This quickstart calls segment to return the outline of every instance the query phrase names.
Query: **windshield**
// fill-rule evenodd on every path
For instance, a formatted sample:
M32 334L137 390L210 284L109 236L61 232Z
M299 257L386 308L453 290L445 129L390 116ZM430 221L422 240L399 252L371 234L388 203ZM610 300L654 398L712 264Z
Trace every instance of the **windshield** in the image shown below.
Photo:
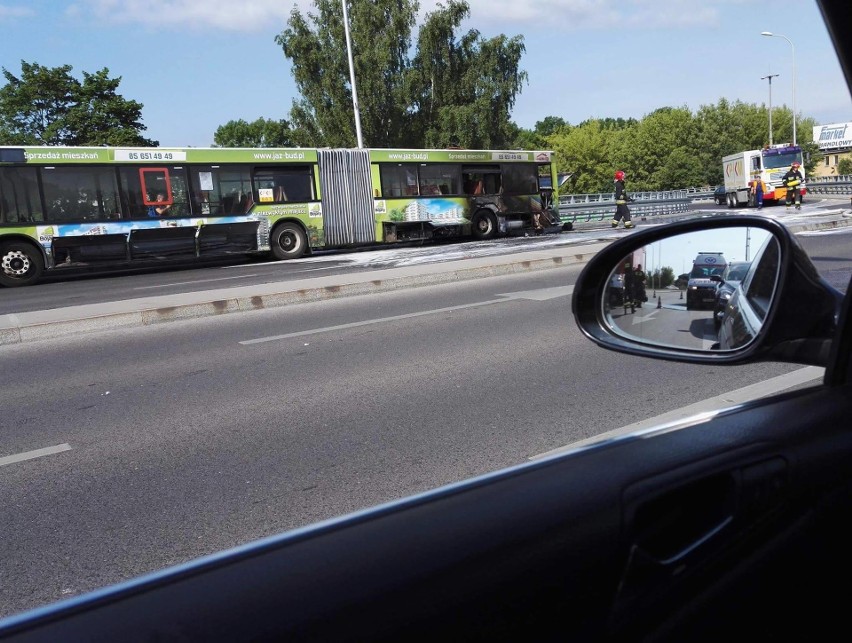
M750 266L749 264L741 264L743 265L731 266L729 269L727 275L726 280L732 280L741 281L745 276Z
M790 152L776 155L769 155L763 156L763 161L765 169L789 168L794 161L802 162L802 156L801 152L795 153Z
M725 266L694 266L690 274L690 278L707 278L711 276L721 276L725 270Z
M705 2L347 0L354 71L350 77L341 1L303 0L68 2L0 0L4 47L0 83L0 455L0 618L269 537L492 472L600 435L624 434L652 418L779 375L778 363L726 369L720 387L695 386L704 373L697 364L671 364L596 349L581 337L570 313L574 288L590 259L615 243L679 221L757 213L746 184L764 145L795 142L808 151L808 176L840 177L843 158L824 159L811 139L816 125L850 120L852 103L818 7L810 3ZM717 340L712 311L688 300L690 278L721 276L724 266L693 267L703 252L727 263L754 258L756 238L710 238L685 239L669 257L650 248L628 257L633 279L613 278L611 309L637 332L673 336L666 314L687 318L688 336L709 346ZM783 222L842 220L850 194L804 194L801 212L785 207L778 180L767 181L763 214ZM850 280L852 236L797 234L843 289ZM759 32L793 26L801 73L793 90L789 45ZM723 158L744 152L737 193L725 202ZM801 154L763 157L766 167L786 168ZM616 204L614 176L623 172L626 198ZM699 281L693 288L705 301L714 284ZM609 272L594 287L609 289Z

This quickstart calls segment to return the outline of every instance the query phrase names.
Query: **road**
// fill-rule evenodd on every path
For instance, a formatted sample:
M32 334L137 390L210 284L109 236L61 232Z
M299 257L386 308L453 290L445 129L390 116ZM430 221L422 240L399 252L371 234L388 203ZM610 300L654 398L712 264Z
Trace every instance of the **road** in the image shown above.
M358 272L498 255L561 246L582 247L593 243L612 240L624 235L627 231L607 229L607 222L580 225L575 232L531 238L507 238L478 242L445 243L421 246L394 246L356 251L324 251L303 259L285 262L271 261L262 256L253 260L223 261L203 266L196 265L129 270L122 273L75 271L54 273L42 282L28 288L6 289L0 299L0 315L144 297L280 282L290 282L318 276L343 275ZM837 200L824 200L803 207L804 218L818 218L822 212L836 211L840 204ZM711 203L695 203L689 216L731 214L729 210L720 208ZM649 218L638 223L642 227L664 223L672 218L657 219ZM768 214L789 218L783 208L766 208Z
M24 344L0 346L5 382L0 394L0 512L6 536L0 545L0 617L289 529L525 461L577 441L612 432L707 400L704 409L736 404L739 390L767 381L763 395L783 390L802 369L795 365L773 364L710 368L647 360L604 351L581 337L570 315L570 295L580 265L539 272L343 299ZM835 284L844 289L852 269L848 231L799 235L804 245Z
M126 331L102 332L56 341L0 347L5 375L0 458L0 507L5 537L0 544L0 615L6 615L275 533L518 463L547 451L715 396L715 407L730 405L729 391L799 370L795 365L770 364L710 369L646 360L603 351L581 337L570 315L570 291L580 268L567 267L519 276L494 278L196 320Z

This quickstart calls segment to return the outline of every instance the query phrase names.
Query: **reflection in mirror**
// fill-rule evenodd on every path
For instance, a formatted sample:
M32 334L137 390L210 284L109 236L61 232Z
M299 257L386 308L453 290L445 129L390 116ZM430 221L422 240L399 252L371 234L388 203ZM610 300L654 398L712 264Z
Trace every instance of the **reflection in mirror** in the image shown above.
M752 342L760 331L776 290L780 263L780 248L778 242L767 230L752 227L732 226L672 236L638 249L621 260L610 275L601 304L605 321L613 332L626 338L658 346L711 351L741 348Z

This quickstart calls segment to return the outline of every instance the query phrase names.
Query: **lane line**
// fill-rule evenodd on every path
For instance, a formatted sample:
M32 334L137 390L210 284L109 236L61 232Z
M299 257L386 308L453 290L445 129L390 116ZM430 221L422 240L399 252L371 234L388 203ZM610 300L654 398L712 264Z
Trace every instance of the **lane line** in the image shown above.
M246 275L217 278L213 278L181 282L173 282L148 286L139 287L135 287L134 290L144 290L149 289L164 288L172 286L185 285L191 285L201 283L238 279L258 276L258 274L250 274Z
M514 301L511 297L491 300L437 309L382 318L312 329L290 333L247 340L237 342L242 345L250 345L322 333L361 327L379 323L409 319L429 315L455 311L470 308Z
M760 398L769 396L806 383L822 379L826 370L822 367L809 366L753 384L650 418L583 440L536 455L530 456L528 460L534 460L566 452L601 441L643 431L649 429L662 428L667 425L675 425L681 421L704 414L704 420L711 419L717 411Z
M68 443L17 454L0 458L0 466L2 466L46 456L61 453L72 449Z
M541 301L558 297L571 295L573 291L573 285L553 288L545 288L538 291L523 291L501 295L499 299L490 300L412 313L318 328L272 336L240 341L239 345L250 345L322 333L361 327L381 323L410 319L425 316L514 301L521 299Z

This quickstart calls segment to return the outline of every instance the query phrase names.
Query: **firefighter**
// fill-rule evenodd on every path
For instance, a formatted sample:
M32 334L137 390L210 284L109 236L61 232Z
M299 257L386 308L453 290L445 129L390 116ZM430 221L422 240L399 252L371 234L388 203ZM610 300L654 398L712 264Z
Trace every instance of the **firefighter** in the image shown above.
M635 294L634 290L635 286L635 275L632 267L629 263L625 266L623 279L624 287L624 302L623 300L624 314L626 315L629 307L631 313L635 313Z
M611 224L613 228L617 228L623 218L625 228L633 228L634 226L627 203L633 201L626 192L624 181L625 173L620 170L615 172L615 193L616 211Z
M634 273L634 289L635 305L640 308L642 307L642 303L647 301L647 298L645 290L646 276L641 264L637 264Z
M797 210L801 208L801 188L804 178L800 170L800 162L794 161L791 165L791 167L782 178L782 183L786 189L786 195L785 204L788 209L794 203Z

